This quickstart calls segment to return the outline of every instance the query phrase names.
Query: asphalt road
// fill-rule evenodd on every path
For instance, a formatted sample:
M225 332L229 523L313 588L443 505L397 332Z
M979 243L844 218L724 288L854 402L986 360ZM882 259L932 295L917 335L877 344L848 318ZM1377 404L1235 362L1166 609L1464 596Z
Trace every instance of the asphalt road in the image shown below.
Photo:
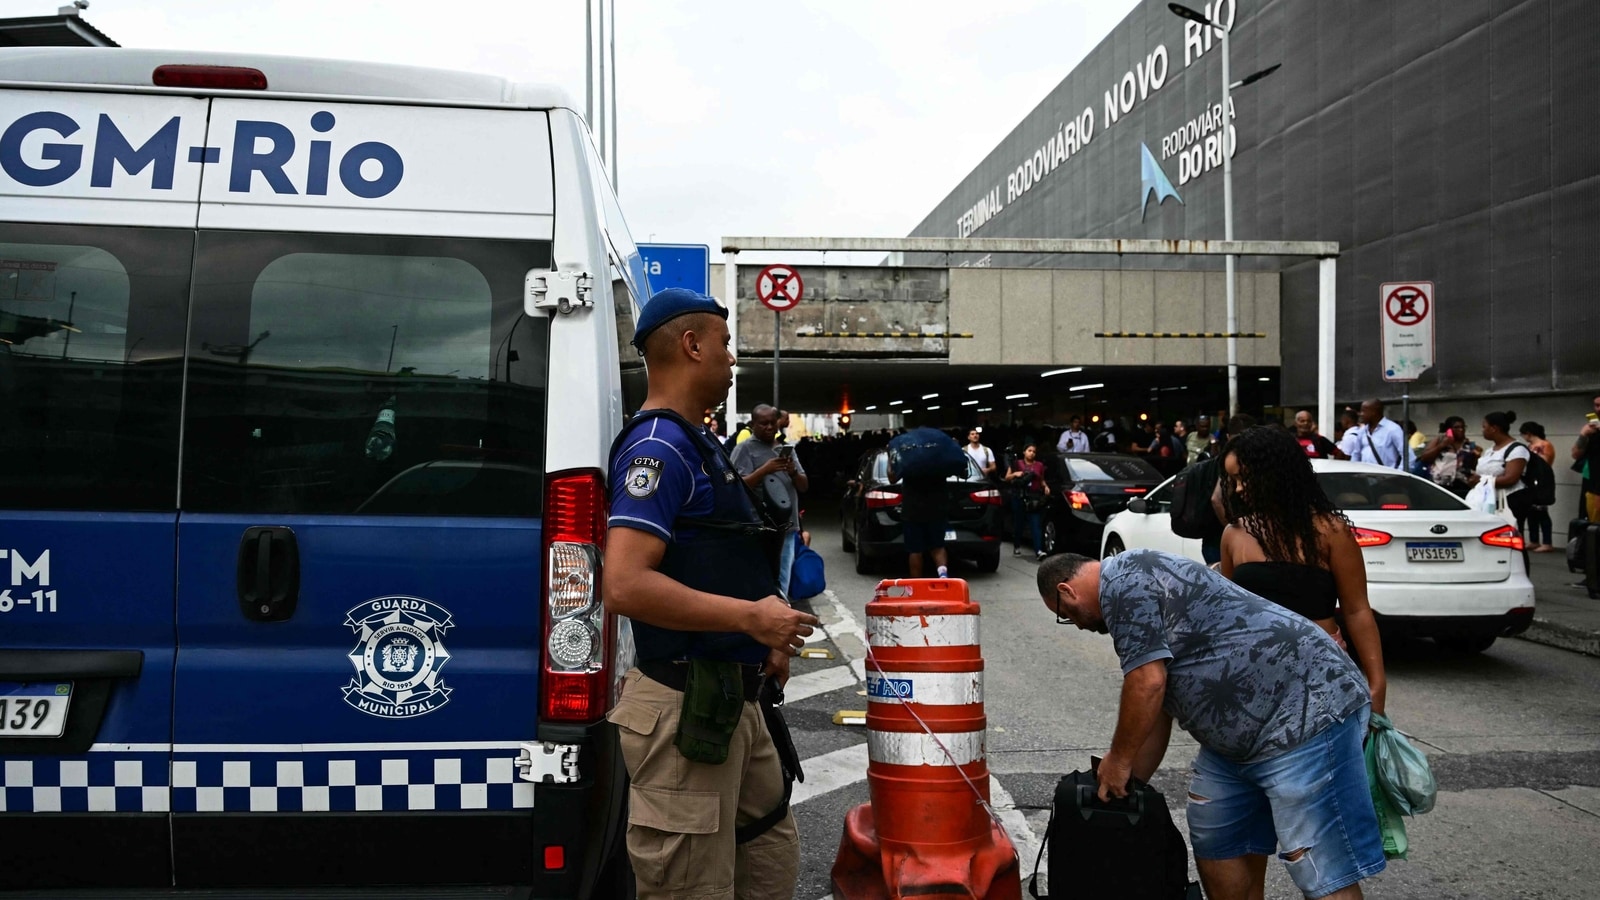
M1501 640L1483 654L1465 657L1446 654L1425 641L1386 648L1390 717L1430 756L1441 790L1435 811L1406 821L1412 854L1367 883L1367 896L1383 898L1558 898L1588 896L1600 874L1600 659L1514 639ZM1032 871L1033 853L1043 834L1055 782L1063 773L1087 767L1089 754L1103 752L1113 731L1120 677L1109 638L1056 625L1037 598L1034 562L1010 557L1008 544L999 573L983 574L959 564L951 574L968 579L972 597L982 604L991 790L1014 841L1025 851L1024 880ZM829 897L830 876L847 810L868 800L864 727L833 725L835 711L866 708L860 631L877 580L904 574L893 570L859 576L841 547L837 528L822 516L811 515L813 545L826 559L829 591L810 602L828 628L813 643L835 658L796 660L787 715L809 779L797 788L795 807L803 844L798 900ZM1166 794L1182 829L1188 770L1196 745L1180 731L1154 781ZM1299 898L1280 863L1270 864L1267 898Z

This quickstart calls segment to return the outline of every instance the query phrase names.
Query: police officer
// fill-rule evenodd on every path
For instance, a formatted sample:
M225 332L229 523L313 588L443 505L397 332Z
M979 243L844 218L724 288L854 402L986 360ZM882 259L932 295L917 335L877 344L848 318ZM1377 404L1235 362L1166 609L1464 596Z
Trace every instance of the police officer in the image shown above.
M641 897L770 898L792 897L798 873L799 842L776 747L755 702L763 677L787 681L790 662L818 619L791 608L777 595L776 560L782 534L765 521L722 448L693 423L727 397L734 361L725 310L714 298L676 287L655 294L639 316L633 341L648 365L648 396L613 448L610 464L611 503L603 591L609 609L632 620L639 665L627 673L620 698L607 718L615 724L631 781L627 845Z

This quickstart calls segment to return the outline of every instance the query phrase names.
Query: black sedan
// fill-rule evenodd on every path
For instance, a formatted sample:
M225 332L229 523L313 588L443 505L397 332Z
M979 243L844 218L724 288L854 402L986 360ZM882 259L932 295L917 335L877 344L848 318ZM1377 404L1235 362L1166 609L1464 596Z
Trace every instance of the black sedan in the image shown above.
M1063 455L1053 462L1049 482L1053 491L1044 518L1044 548L1047 553L1070 551L1093 557L1098 557L1105 520L1126 507L1129 501L1143 496L1162 482L1165 477L1147 461L1127 455L1107 453L1073 453Z
M879 560L893 560L902 566L906 558L901 525L901 484L888 481L888 451L876 450L863 455L841 501L841 528L844 551L854 552L857 572L867 574ZM947 553L950 558L972 560L983 573L997 571L1000 558L1000 524L1003 508L1000 490L969 459L967 475L946 480L948 530L945 536Z

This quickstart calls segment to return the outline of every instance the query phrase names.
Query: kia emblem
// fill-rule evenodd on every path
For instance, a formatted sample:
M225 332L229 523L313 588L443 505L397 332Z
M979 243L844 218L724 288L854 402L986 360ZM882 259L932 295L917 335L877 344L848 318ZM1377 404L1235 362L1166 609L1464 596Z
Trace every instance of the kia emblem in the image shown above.
M1447 526L1443 524L1436 524L1431 527L1430 531L1435 534L1445 534L1448 530Z

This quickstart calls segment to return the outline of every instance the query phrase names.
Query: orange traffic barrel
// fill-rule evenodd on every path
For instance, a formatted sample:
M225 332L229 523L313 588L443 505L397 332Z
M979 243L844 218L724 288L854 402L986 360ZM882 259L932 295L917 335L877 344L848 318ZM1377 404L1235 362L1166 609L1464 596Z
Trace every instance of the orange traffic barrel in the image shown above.
M840 849L832 874L836 898L896 898L934 893L968 898L1019 898L1020 870L1010 839L990 815L979 606L969 599L966 582L958 579L902 579L881 582L866 609L869 656L867 665L869 780L870 802L848 813Z

